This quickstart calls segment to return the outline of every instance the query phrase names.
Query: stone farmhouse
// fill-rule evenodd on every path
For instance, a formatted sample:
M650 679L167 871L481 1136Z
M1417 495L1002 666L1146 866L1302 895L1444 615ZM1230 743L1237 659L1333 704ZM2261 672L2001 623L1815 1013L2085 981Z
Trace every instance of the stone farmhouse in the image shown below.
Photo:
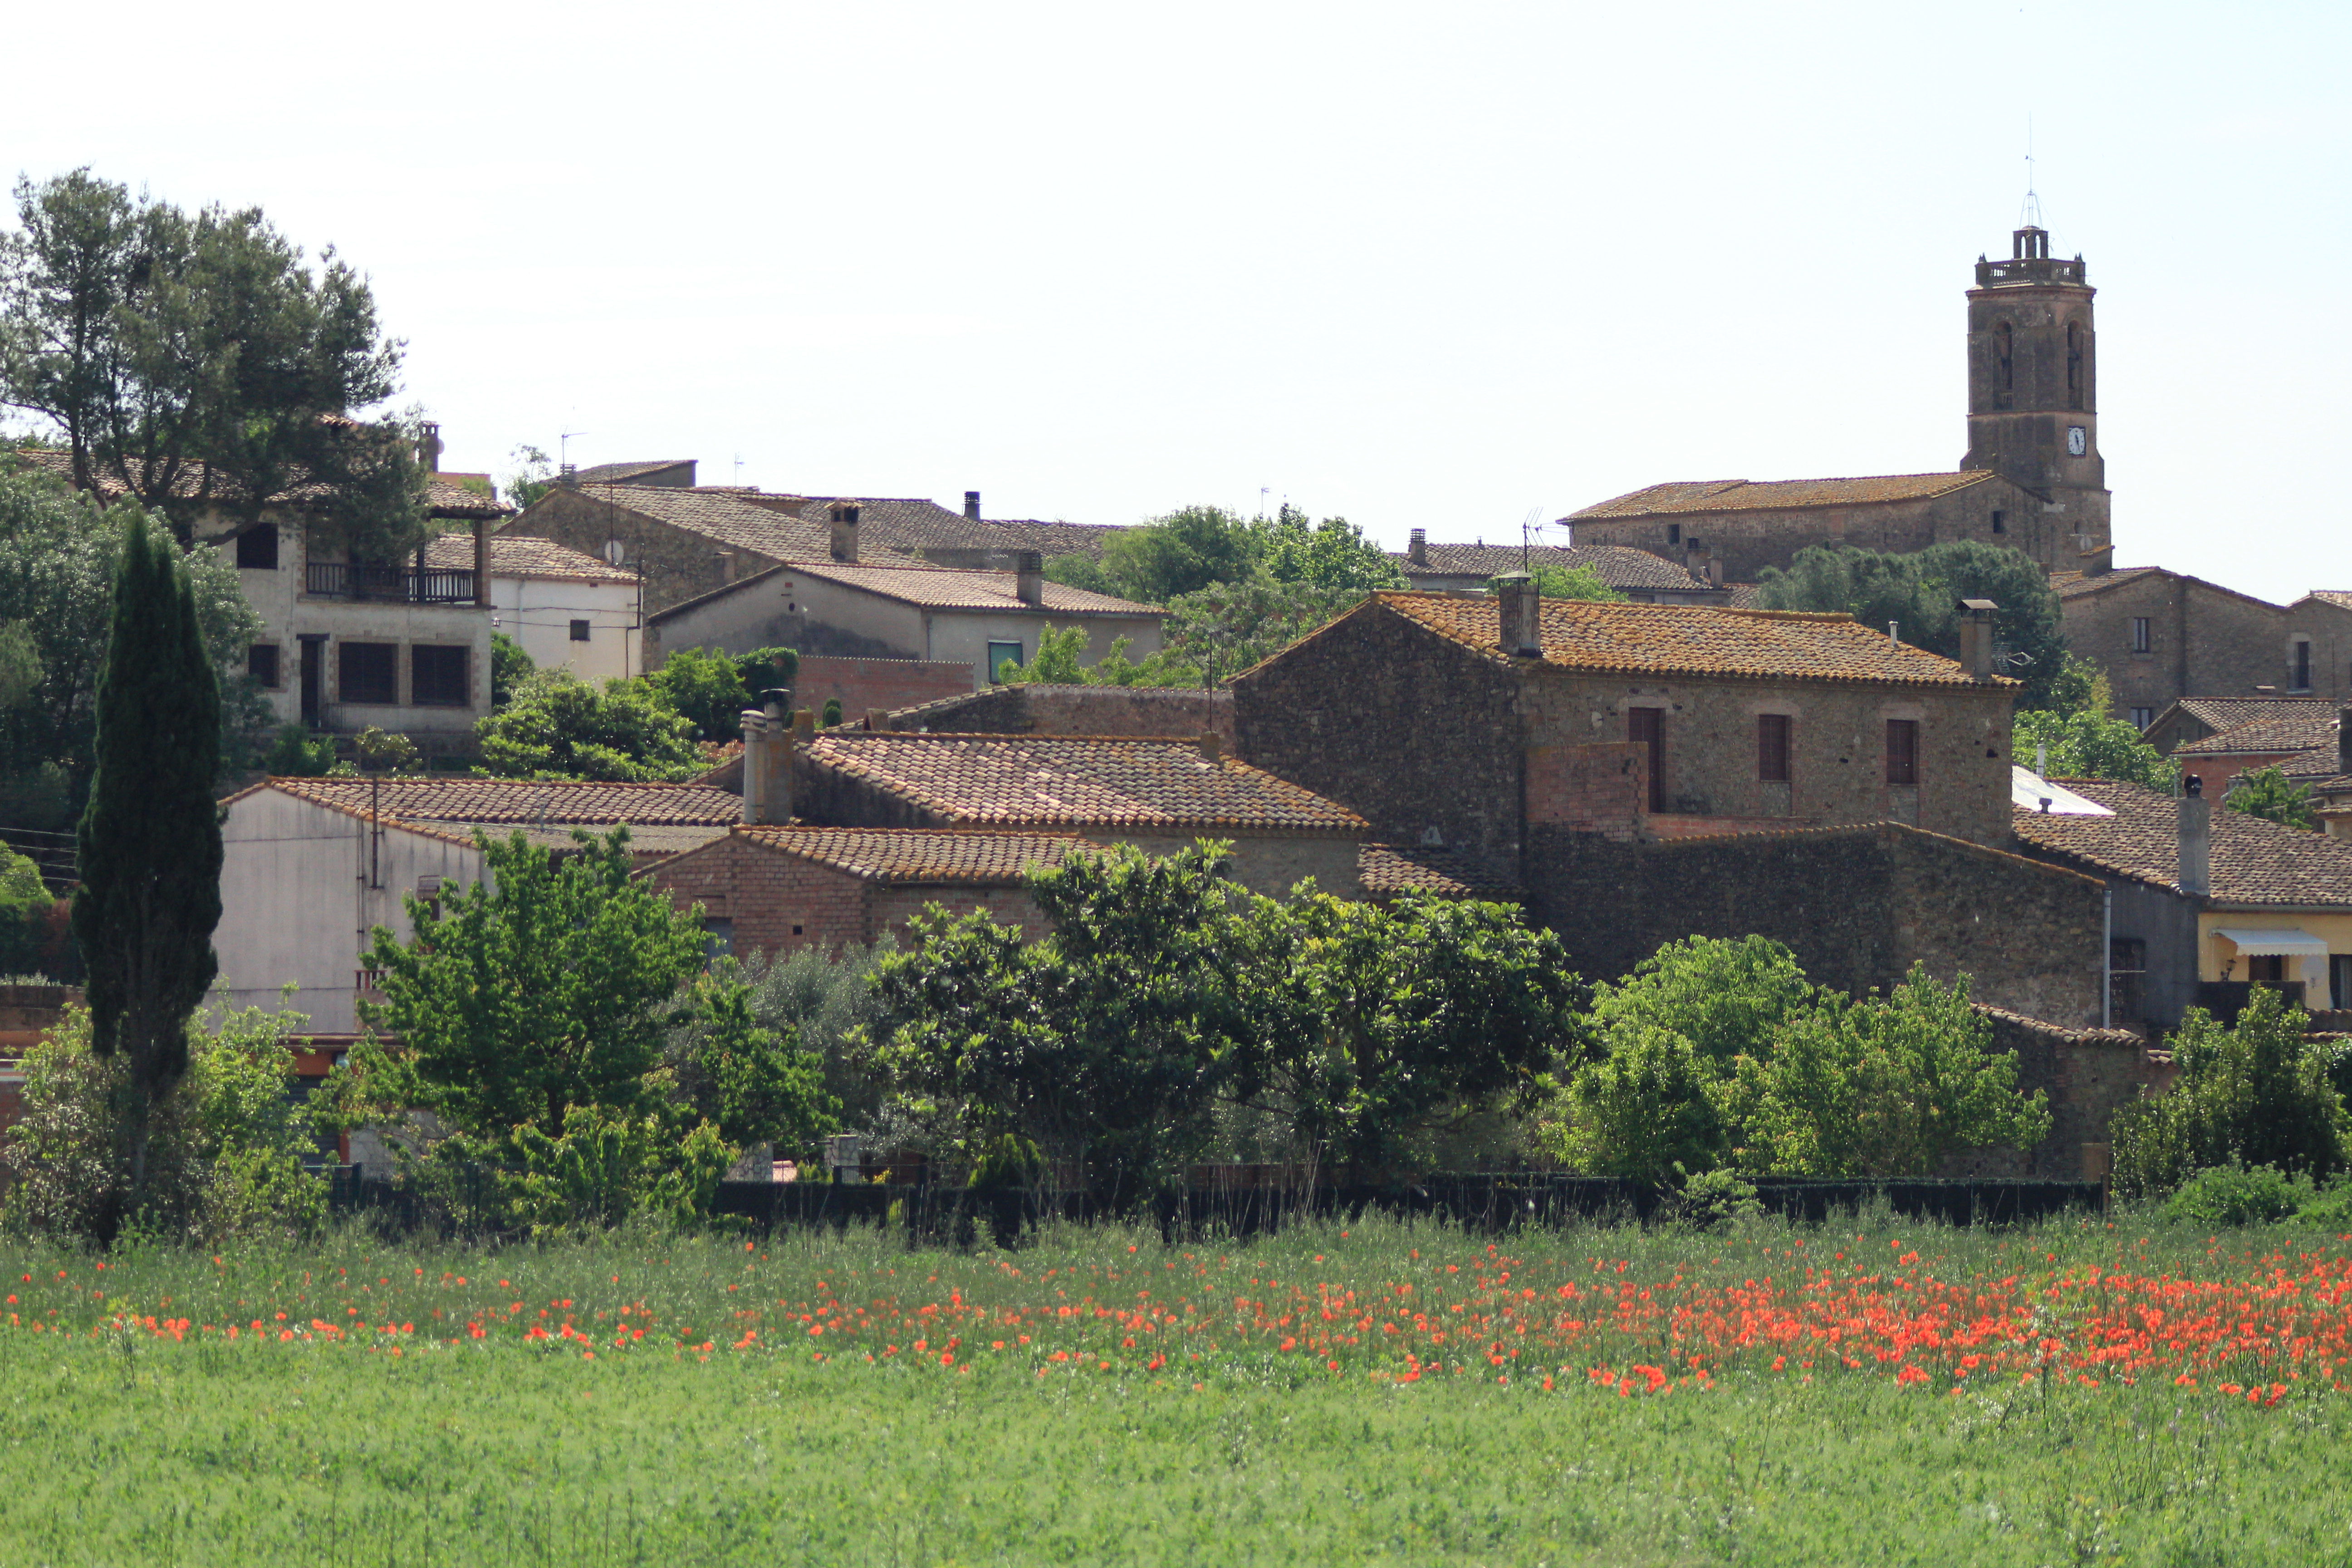
M2259 721L2296 721L2315 713L2333 715L2333 705L2316 698L2190 698L2179 700L2165 708L2145 730L2144 738L2158 753L2169 755L2186 745L2219 732Z
M2195 577L2155 567L2137 567L2100 574L2054 577L2070 648L2108 673L2117 710L2147 728L2171 704L2189 699L2306 698L2329 706L2352 700L2352 593L2317 591L2283 606Z

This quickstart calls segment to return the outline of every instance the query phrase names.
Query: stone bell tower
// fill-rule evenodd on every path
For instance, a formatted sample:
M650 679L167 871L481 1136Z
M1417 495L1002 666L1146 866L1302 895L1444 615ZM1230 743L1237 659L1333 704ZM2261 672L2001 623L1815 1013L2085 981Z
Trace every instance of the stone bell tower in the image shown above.
M2036 495L2042 502L2041 536L2059 543L2053 568L2103 571L2111 547L2109 500L2097 438L2093 296L2083 258L2052 258L2047 230L2031 224L2014 231L2011 258L1976 263L1976 287L1968 291L1969 446L1961 468L1993 470Z

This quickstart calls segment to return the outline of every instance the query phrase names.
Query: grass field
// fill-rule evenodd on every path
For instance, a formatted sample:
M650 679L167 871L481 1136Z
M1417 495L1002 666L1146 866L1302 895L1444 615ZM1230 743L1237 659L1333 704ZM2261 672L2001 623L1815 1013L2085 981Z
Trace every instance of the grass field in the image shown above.
M1881 1218L1811 1230L1763 1224L1716 1237L1599 1228L1486 1239L1431 1227L1303 1228L1248 1246L1161 1246L1153 1234L1066 1229L1014 1253L916 1253L877 1233L744 1241L646 1238L496 1253L387 1246L352 1230L299 1254L8 1251L0 1344L0 1563L2352 1563L2352 1397L2336 1382L2352 1345L2352 1239L2283 1232L2191 1233L2085 1220L2011 1232L1925 1230Z

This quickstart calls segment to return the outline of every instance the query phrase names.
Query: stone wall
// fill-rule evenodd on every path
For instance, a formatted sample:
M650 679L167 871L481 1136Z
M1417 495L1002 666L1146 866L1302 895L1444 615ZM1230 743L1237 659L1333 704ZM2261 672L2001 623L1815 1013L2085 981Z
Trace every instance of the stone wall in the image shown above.
M1522 874L1533 917L1559 933L1579 970L1593 979L1616 978L1669 941L1693 935L1729 938L1759 933L1787 944L1814 980L1853 994L1898 983L1916 960L1942 980L1968 972L1975 999L2074 1027L2099 1025L2105 980L2105 889L2099 879L1942 836L1881 823L1861 826L1631 845L1556 828L1533 828Z
M1032 734L1052 736L1153 736L1191 739L1213 731L1231 745L1234 734L1234 702L1231 689L1019 684L998 685L877 716L876 727L940 733Z
M1992 1026L1991 1048L2015 1054L2019 1062L2017 1087L2025 1094L2039 1090L2046 1094L2053 1119L2051 1132L2030 1151L1990 1147L1961 1152L1936 1173L1947 1177L2033 1177L2093 1180L2107 1174L2111 1119L2118 1108L2165 1085L2166 1071L2152 1061L2137 1035L2120 1029L2069 1028L1998 1008L1979 1007Z
M604 559L606 543L616 539L626 544L626 560L645 574L644 613L653 615L776 563L778 559L740 548L723 557L720 543L709 536L679 529L567 488L558 487L506 526L504 531L551 540L590 555Z
M808 708L821 714L828 699L840 698L844 722L855 724L873 715L959 694L970 695L971 673L964 662L848 657L803 654L794 688L796 706Z
M2293 689L2292 645L2299 631L2294 616L2283 607L2178 573L2150 571L2114 576L2113 582L2071 592L2063 598L2063 627L2071 651L2106 671L2119 717L2141 708L2157 712L2183 697L2254 697L2266 685L2281 695L2305 694ZM2303 613L2314 627L2313 696L2340 700L2352 694L2352 638L2342 638L2316 610ZM2135 620L2148 621L2148 651L2135 651Z

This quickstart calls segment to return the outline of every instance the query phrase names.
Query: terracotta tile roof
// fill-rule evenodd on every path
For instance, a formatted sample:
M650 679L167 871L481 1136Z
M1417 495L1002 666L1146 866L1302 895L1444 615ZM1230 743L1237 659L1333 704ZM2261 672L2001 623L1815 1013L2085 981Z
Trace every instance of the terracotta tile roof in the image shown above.
M1358 856L1359 877L1368 898L1391 898L1408 892L1447 898L1517 901L1523 896L1515 877L1455 851L1427 847L1368 844L1360 846Z
M508 515L513 510L499 502L485 484L480 489L456 476L436 474L426 479L425 509L428 516L467 519L490 519ZM72 461L68 452L43 448L26 448L13 453L17 461L70 481ZM172 487L173 495L194 500L207 495L207 468L204 463L188 463ZM317 501L327 496L330 487L299 479L268 504L298 505ZM115 477L97 475L97 492L110 499L126 494L129 489ZM225 506L240 500L243 489L225 479L212 489L212 497Z
M1024 605L1018 596L1015 572L895 564L843 563L829 562L791 562L788 571L929 608L1037 614L1038 607ZM1160 608L1048 581L1042 585L1043 610L1047 613L1160 616Z
M828 521L812 522L733 494L695 489L590 483L575 487L579 495L773 561L824 560L831 555L831 532ZM896 558L896 552L884 549L879 552L887 559ZM861 537L861 553L868 552L869 543Z
M1591 670L1849 681L1912 686L2013 688L2005 678L1978 683L1955 661L1906 644L1890 642L1884 633L1860 625L1845 615L1778 612L1704 605L1610 604L1545 599L1540 606L1545 665ZM1381 592L1366 603L1396 613L1499 659L1499 604L1489 595Z
M2327 700L2312 698L2263 698L2257 699L2182 698L2172 706L2215 731L2223 731L2257 721L2298 719L2321 713L2333 720L2336 707ZM2166 715L2158 714L2159 723Z
M1707 586L1685 568L1650 552L1625 546L1543 546L1528 552L1535 564L1592 569L1603 583L1621 589L1674 589L1692 592ZM1488 577L1522 569L1523 552L1519 546L1429 542L1426 546L1427 564L1415 566L1405 552L1391 552L1391 558L1410 576L1443 575Z
M737 826L733 834L756 845L836 868L865 879L887 884L973 883L1003 886L1018 885L1028 868L1057 866L1075 850L1093 847L1077 836L892 828L845 828L794 826Z
M373 784L366 779L274 777L253 788L268 788L341 811L365 816L373 804L385 819L433 824L603 826L624 822L645 826L723 826L741 820L741 800L730 792L695 784L631 784L459 778L397 778Z
M1652 486L1571 512L1566 521L1727 511L1854 505L1929 499L1996 479L1990 469L1956 472L1755 482L1742 479L1669 482Z
M1750 609L1763 608L1760 603L1760 584L1750 583L1727 584L1727 604L1729 607Z
M489 567L492 576L635 584L637 574L611 566L602 559L535 536L493 532L487 541ZM469 534L439 534L427 542L425 557L428 569L471 569L474 563L473 542Z
M2305 597L2311 599L2316 599L2339 608L2352 609L2352 591L2337 590L2312 590Z
M609 483L687 466L696 459L666 459L614 462L597 465L577 470L572 479L575 484Z
M2317 832L2289 827L2228 809L2217 800L2210 813L2210 898L2215 903L2352 908L2352 845ZM2057 816L2021 811L2012 814L2016 834L2030 851L2078 867L2164 887L2176 886L2179 874L2178 805L2174 799L2124 782L2069 779L2065 786L2112 809L2111 816Z
M2152 574L2164 574L2166 570L2157 566L2116 568L2093 576L2077 572L2063 572L2052 574L2049 580L2061 600L2105 590Z
M2292 753L2325 746L2332 752L2336 743L2337 714L2333 703L2315 702L2292 714L2264 716L2243 721L2176 749L2174 755L2191 756L2260 753Z
M1116 526L1062 523L1027 520L976 520L925 498L859 498L861 550L866 541L910 554L931 549L994 552L1036 549L1048 557L1072 553L1098 556L1105 538L1125 530ZM829 509L835 497L765 495L758 502L819 524L829 524Z
M1212 762L1195 742L1139 738L1042 738L838 731L819 734L806 753L810 764L868 784L929 815L941 825L1216 831L1289 832L1323 837L1360 837L1369 826L1355 812L1268 773L1224 756Z

